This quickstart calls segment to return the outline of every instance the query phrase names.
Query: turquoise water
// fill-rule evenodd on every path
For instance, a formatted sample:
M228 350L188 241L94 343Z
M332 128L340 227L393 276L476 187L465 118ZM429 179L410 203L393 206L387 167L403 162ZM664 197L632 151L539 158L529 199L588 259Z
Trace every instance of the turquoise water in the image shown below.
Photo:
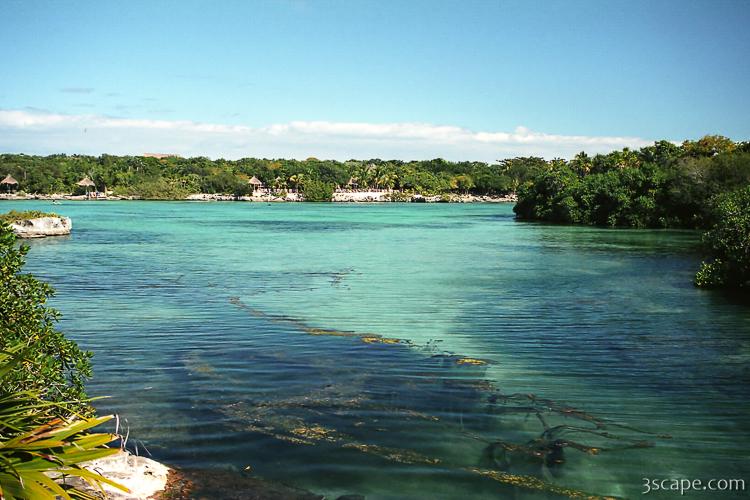
M690 281L699 261L696 232L614 230L518 223L507 204L370 205L128 202L81 202L52 207L48 202L2 202L0 209L53 209L74 219L72 236L31 242L27 269L53 284L59 292L52 303L65 314L60 327L96 355L90 394L112 396L96 404L102 412L116 412L128 423L132 442L164 462L189 468L237 470L329 495L359 493L369 498L558 498L563 487L603 495L641 497L643 478L743 478L749 480L750 307L729 295L695 289ZM711 498L731 498L729 493L712 493Z

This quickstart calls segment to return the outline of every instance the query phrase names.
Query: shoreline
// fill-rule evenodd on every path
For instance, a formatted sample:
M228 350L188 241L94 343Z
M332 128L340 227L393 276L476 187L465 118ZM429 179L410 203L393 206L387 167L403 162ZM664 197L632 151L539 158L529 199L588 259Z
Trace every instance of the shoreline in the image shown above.
M158 199L107 195L95 196L60 194L0 194L0 201L61 201L192 201L196 202L229 201L277 203L297 203L305 200L297 193L284 193L280 194L260 193L249 196L238 197L230 194L206 193L197 193L191 194L184 198L170 198ZM488 195L458 194L450 193L439 195L426 195L408 193L397 191L340 191L334 193L330 203L391 203L395 202L410 203L513 203L517 201L517 196L513 193L504 196Z
M155 498L161 498L168 489L168 479L174 473L174 469L160 462L146 457L135 455L126 450L114 455L81 464L83 468L98 474L128 489L127 492L103 482L99 483L99 487L95 487L83 479L72 477L65 478L63 481L93 496L99 497L103 494L107 498L113 500L143 500Z
M206 494L218 490L222 490L251 498L276 498L282 500L324 500L325 496L279 482L269 480L256 476L249 471L183 468L170 466L151 458L135 455L128 451L122 451L114 455L82 464L85 468L119 484L130 491L124 491L105 483L100 483L101 490L78 478L67 478L65 482L99 499L103 493L109 500L190 500L197 495L201 498L208 498ZM358 495L344 495L335 498L365 498Z

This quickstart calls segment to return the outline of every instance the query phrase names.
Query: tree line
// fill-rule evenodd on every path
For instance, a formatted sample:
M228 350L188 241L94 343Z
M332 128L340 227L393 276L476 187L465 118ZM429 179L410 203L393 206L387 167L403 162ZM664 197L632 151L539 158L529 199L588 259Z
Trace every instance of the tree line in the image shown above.
M81 192L76 183L86 176L92 179L99 191L111 191L115 194L146 199L181 199L191 193L218 193L244 195L253 189L247 182L254 176L263 182L266 187L275 191L332 192L334 188L379 189L392 189L428 195L454 192L487 195L501 195L513 192L536 170L547 164L543 159L534 157L503 160L492 164L481 162L453 162L440 159L408 162L382 159L338 161L309 158L305 160L244 158L237 160L171 157L161 158L138 156L112 156L59 155L41 156L18 154L2 154L0 158L0 173L12 175L19 182L18 189L28 193L47 194Z

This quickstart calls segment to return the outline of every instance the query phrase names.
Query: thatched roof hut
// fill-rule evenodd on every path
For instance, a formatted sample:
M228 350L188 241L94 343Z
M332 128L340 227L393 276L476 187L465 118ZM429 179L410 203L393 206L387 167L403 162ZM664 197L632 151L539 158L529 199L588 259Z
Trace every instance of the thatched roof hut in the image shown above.
M260 190L261 190L265 187L263 182L258 179L257 177L253 176L248 182L252 187L253 192Z
M356 179L353 177L351 177L347 183L347 186L351 188L352 187L357 187L358 185L357 179Z
M0 180L0 184L5 185L18 185L18 181L15 179L9 174L1 181Z
M77 183L78 186L87 187L95 187L95 183L87 176Z

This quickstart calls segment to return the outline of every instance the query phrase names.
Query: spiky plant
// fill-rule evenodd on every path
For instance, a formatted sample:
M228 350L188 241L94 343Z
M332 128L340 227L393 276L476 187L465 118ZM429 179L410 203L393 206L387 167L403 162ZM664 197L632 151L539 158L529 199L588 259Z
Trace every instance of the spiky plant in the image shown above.
M111 419L113 417L83 418L74 415L69 418L54 417L54 408L61 403L42 401L35 391L20 391L12 388L7 382L8 376L16 367L24 362L23 346L17 346L5 351L0 351L0 500L29 499L37 500L74 499L95 499L96 497L64 482L66 476L80 478L99 491L103 482L127 492L127 488L83 467L82 463L118 453L119 448L108 448L107 445L118 437L107 433L89 433L91 429Z

